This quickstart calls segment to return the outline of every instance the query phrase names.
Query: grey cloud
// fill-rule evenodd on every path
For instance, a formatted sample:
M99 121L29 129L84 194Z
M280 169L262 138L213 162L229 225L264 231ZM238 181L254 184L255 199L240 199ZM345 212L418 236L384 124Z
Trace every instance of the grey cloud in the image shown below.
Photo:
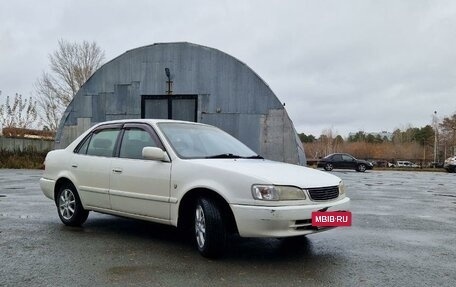
M274 1L181 1L177 2L139 1L52 1L43 2L7 0L0 2L0 90L4 90L0 99L16 91L26 94L32 90L34 81L47 66L47 56L56 46L59 38L75 41L96 40L106 51L107 61L130 49L156 42L187 41L214 47L235 56L255 70L269 85L286 107L298 131L317 135L324 129L331 128L343 134L361 129L368 131L389 130L409 124L417 126L430 124L432 111L437 110L441 116L456 112L456 103L453 99L456 91L456 55L453 51L456 44L456 2L448 1L290 1L285 3Z

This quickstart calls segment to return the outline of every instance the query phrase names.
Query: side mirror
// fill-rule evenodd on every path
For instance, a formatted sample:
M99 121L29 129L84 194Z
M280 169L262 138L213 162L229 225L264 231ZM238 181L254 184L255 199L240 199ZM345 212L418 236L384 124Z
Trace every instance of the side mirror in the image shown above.
M168 155L160 148L156 147L144 147L142 151L142 155L144 159L160 161L169 161Z

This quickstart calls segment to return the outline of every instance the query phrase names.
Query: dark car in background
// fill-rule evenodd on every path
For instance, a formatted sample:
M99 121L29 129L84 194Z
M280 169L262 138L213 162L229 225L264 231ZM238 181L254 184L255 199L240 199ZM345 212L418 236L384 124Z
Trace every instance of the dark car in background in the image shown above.
M330 171L334 169L353 169L359 172L363 172L369 170L373 168L373 164L367 161L357 159L350 155L345 153L334 153L326 156L318 161L317 167L323 168L327 171Z
M444 163L444 167L448 172L452 173L456 173L456 156L452 156L454 157L447 158Z

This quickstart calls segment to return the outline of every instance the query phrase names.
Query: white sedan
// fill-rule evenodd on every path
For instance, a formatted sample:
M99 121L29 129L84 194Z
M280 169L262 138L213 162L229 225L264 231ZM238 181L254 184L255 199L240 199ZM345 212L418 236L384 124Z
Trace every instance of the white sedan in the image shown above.
M195 123L167 120L142 120L137 119L100 123L85 132L65 149L48 152L45 162L45 172L39 183L43 193L55 202L60 219L65 225L80 226L85 222L90 211L99 212L178 226L190 231L202 256L215 257L221 255L227 242L227 234L236 233L243 237L284 237L301 236L329 229L312 226L311 215L313 211L346 211L350 200L346 195L342 179L328 173L300 166L265 160L239 141L216 127Z

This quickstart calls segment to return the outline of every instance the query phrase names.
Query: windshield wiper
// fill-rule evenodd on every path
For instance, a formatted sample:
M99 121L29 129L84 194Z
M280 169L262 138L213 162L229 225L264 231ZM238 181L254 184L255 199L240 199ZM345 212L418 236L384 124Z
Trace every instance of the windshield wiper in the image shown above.
M210 159L216 159L221 158L219 159L228 158L242 158L241 156L230 153L223 153L225 154L221 154L210 156L205 157L205 158Z
M250 159L264 159L262 156L258 155L253 155L255 156L243 157L241 158Z
M237 155L230 153L223 153L225 154L221 154L210 156L205 157L205 158L210 159L236 159L240 158L245 159L264 159L264 158L258 155L250 156L246 157Z

